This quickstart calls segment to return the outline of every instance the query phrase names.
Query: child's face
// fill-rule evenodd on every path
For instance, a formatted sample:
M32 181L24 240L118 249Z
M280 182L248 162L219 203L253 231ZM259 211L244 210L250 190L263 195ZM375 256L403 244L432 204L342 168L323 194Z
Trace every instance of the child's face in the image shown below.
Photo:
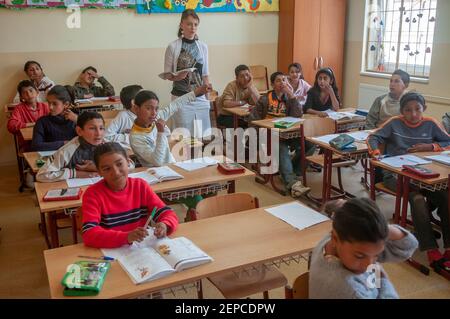
M89 120L85 125L81 129L78 125L76 128L77 135L80 136L90 144L93 145L100 145L103 141L105 130L104 123L102 119L98 119L97 118Z
M286 77L283 75L280 75L276 76L275 80L272 84L274 90L277 91L281 91L286 84Z
M325 89L328 86L332 84L332 80L331 80L330 76L324 73L320 73L317 80L319 86L321 89Z
M237 77L237 82L240 87L246 88L251 79L251 75L249 71L250 70L244 70L240 72L239 73Z
M47 99L50 110L50 115L55 116L59 115L63 113L65 109L69 107L69 103L68 102L64 103L60 100L55 97L57 96L51 95L47 95Z
M400 76L401 75L393 74L390 80L390 85L389 87L391 94L398 96L401 96L407 87L404 83Z
M140 106L136 106L136 114L138 119L142 122L148 125L155 121L156 119L159 107L159 103L156 99L151 99L146 101Z
M30 80L35 81L41 80L43 76L43 72L39 66L35 64L31 64L27 69L26 73L30 79Z
M410 124L415 124L419 123L422 119L423 118L424 106L417 101L409 101L402 110L402 114L407 122L412 123Z
M81 72L80 78L80 82L84 83L90 86L91 85L94 83L96 77L95 76L95 72L92 70L87 70L86 72L82 73Z
M21 89L21 93L20 96L21 100L28 104L33 104L37 102L37 98L38 94L37 90L33 87L29 86L31 87L25 87Z
M181 28L183 32L183 36L188 39L194 39L195 35L196 35L199 23L199 21L193 17L192 16L188 16L188 17L182 20L180 24L180 28Z
M103 177L107 185L113 190L121 190L125 188L127 182L128 172L129 171L128 164L128 160L122 154L118 153L106 153L100 157L98 165L98 169L99 175Z
M364 242L352 242L342 241L338 238L336 233L333 231L333 239L339 259L346 268L356 274L361 274L367 271L368 266L372 264L376 263L379 255L383 252L385 245L385 241L380 241L376 243Z
M289 77L291 81L295 81L299 79L302 73L300 71L297 67L291 67L289 70Z

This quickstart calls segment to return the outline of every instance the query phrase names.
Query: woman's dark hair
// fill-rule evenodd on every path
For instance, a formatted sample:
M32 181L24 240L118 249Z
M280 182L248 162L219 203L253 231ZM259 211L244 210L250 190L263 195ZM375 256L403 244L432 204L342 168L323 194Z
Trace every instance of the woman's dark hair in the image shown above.
M50 95L54 96L59 100L64 103L68 103L73 106L75 100L74 95L74 90L72 86L68 85L64 86L60 85L55 85L47 94L47 96Z
M117 153L121 155L126 159L128 159L128 156L125 150L119 143L113 142L109 142L107 143L101 144L96 147L94 151L94 162L97 169L99 168L99 164L101 156L107 154L113 153Z
M399 75L406 87L408 87L410 83L410 75L406 72L400 69L398 69L394 71L392 75Z
M153 99L159 102L159 100L157 96L154 92L146 90L142 91L141 91L135 96L134 101L135 99L135 104L140 107L144 103L149 100Z
M240 64L242 65L238 65L235 69L235 74L236 78L238 76L240 72L248 70L249 71L250 71L249 67L246 65Z
M273 73L272 73L270 77L270 81L272 85L275 81L277 76L284 76L284 73L278 71Z
M34 64L38 66L42 72L42 68L40 64L36 61L30 60L32 61L27 61L24 66L24 72L28 72L27 71L30 66Z
M100 119L105 123L102 115L100 114L102 113L87 111L85 111L78 116L77 123L76 125L81 128L83 129L87 122L93 119Z
M416 101L424 107L424 109L426 108L426 104L425 99L421 94L414 92L409 92L405 94L404 94L400 100L400 112L403 112L403 110L406 106L408 102L412 101Z
M187 9L183 11L180 22L186 19L190 16L191 16L195 19L200 23L200 20L196 12L192 9ZM178 34L179 39L183 34L181 27L179 27ZM195 37L195 40L198 40L197 34Z
M304 79L302 66L301 65L300 63L295 63L297 62L290 64L288 68L288 72L292 67L294 67L299 71L297 72L301 72L301 74L300 79Z
M138 85L130 85L123 88L122 89L120 93L120 99L122 104L125 108L129 110L132 106L131 102L135 97L139 91L143 89L142 86Z
M367 198L355 198L349 200L340 208L334 213L333 228L341 241L350 242L362 242L375 243L386 240L388 236L388 226L387 221L374 201Z
M89 66L84 69L83 70L81 73L84 73L88 71L89 70L91 70L95 72L96 73L97 73L97 69L92 66Z
M327 67L328 68L323 68L319 70L316 74L315 78L315 82L313 87L312 89L316 91L316 93L320 94L320 88L318 83L318 79L321 74L324 74L330 77L331 81L331 87L332 87L335 94L338 99L338 90L337 86L336 81L333 70L331 68Z
M21 92L23 88L30 87L34 88L38 93L38 90L36 86L33 81L29 80L23 80L21 81L20 81L17 87L17 90L19 94L20 97L22 93L23 92Z

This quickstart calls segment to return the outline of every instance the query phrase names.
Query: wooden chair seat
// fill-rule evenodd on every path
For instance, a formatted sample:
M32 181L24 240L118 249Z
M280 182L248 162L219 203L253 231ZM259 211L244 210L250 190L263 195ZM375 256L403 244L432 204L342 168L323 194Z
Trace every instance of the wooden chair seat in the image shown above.
M334 154L332 158L333 162L332 166L335 167L345 167L352 166L356 164L356 162L352 160L350 161L344 161L342 156L341 156ZM306 157L306 160L322 167L324 166L324 156L322 155L314 155Z
M389 194L395 197L396 195L397 194L393 191L389 189L385 186L383 182L380 182L375 184L375 189L382 192Z
M213 285L221 292L226 299L237 299L276 288L285 286L287 283L287 278L274 267L272 266L267 268L262 266L260 269L253 269L246 271L236 272L232 272L221 275L213 276L208 278Z

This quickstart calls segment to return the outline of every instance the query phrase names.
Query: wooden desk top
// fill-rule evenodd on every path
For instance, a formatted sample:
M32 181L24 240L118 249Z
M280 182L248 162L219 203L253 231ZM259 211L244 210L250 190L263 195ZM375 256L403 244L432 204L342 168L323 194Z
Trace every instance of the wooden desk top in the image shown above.
M208 276L221 274L285 257L302 254L312 250L317 244L331 229L331 222L329 221L299 231L281 220L264 211L264 207L252 210L231 214L180 224L173 237L184 236L192 241L213 258L213 262L179 272L160 279L139 285L135 285L117 261L112 262L112 266L107 275L102 290L98 296L87 298L132 298L154 291L189 283ZM86 247L82 244L70 246L44 251L44 255L52 298L64 298L62 293L63 288L60 282L66 272L67 266L80 259L78 255L101 256L101 250Z
M244 117L249 115L250 113L249 108L247 107L234 107L232 108L223 108L223 111L230 114L239 116L240 117Z
M327 149L333 151L333 153L340 155L347 155L351 154L364 153L368 152L368 147L365 141L355 141L354 143L357 148L356 150L349 152L342 151L334 148L328 143L318 140L313 137L305 137L306 140L319 146L322 148Z
M92 101L92 103L80 103L76 104L75 108L86 108L99 106L106 105L120 105L121 103L120 99L118 100L112 101L107 98L104 98L106 99Z
M223 183L228 181L237 180L250 176L255 176L255 173L247 169L241 174L226 175L219 172L216 165L189 172L182 169L170 163L169 167L183 176L185 178L176 180L166 181L156 184L150 186L157 193L173 191L204 185L219 183ZM41 213L49 212L61 209L73 208L80 207L82 202L82 198L78 200L62 201L45 202L42 200L47 191L53 189L67 188L67 184L66 181L58 181L60 182L45 183L35 182L35 189ZM139 168L132 172L136 172L144 170L148 168ZM81 189L86 190L88 186L85 186Z
M24 140L27 141L31 141L33 136L33 127L28 127L20 129L20 131ZM109 125L113 118L104 118L105 123L105 127Z
M441 175L438 177L429 179L425 179L413 174L404 171L400 168L396 168L385 164L377 160L373 159L372 158L371 162L374 166L379 167L400 175L404 176L409 177L414 180L419 181L424 184L430 185L443 183L447 181L450 173L450 166L433 161L429 164L421 165L420 166L431 170L431 171L439 173ZM430 155L438 155L440 152L420 152L418 153L410 153L413 155L423 158Z

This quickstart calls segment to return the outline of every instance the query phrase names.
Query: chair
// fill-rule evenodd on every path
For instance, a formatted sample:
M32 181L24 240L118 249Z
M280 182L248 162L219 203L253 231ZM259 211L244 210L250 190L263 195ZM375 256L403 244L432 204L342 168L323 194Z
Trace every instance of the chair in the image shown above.
M269 85L267 67L266 67L262 65L252 65L254 66L249 66L250 72L252 74L253 78L253 83L260 93L266 93L269 89Z
M306 272L297 277L294 282L292 286L292 287L288 285L285 286L285 298L288 299L308 299L309 295L309 272Z
M262 265L257 269L253 268L251 271L243 272L239 276L234 272L208 277L209 281L228 299L235 299L245 297L257 293L262 292L265 299L269 298L268 290L284 286L288 283L286 277L274 267L267 267ZM258 199L247 193L231 193L233 194L220 195L208 198L201 201L197 204L195 218L201 219L253 209L259 207ZM199 290L199 299L202 295L201 284Z

